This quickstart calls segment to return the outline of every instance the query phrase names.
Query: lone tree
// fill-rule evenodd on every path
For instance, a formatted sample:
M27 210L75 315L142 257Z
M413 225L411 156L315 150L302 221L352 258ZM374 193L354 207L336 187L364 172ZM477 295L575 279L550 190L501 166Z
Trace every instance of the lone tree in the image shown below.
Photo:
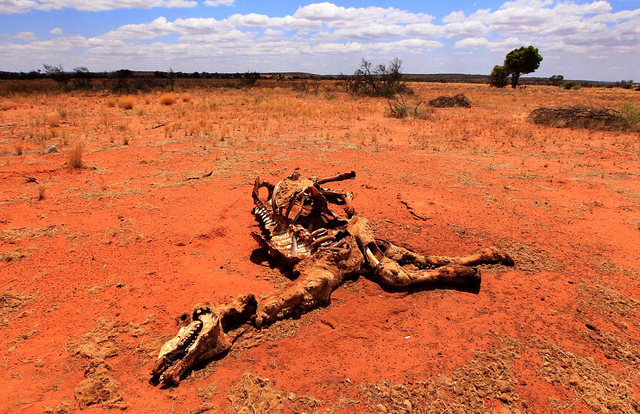
M46 74L57 83L62 91L67 91L68 87L67 89L70 76L64 70L61 64L57 66L45 64L43 64L44 69Z
M521 74L531 73L538 69L543 58L538 52L538 49L532 46L522 47L513 50L507 54L503 66L511 75L511 84L513 88L517 87Z
M359 69L356 70L353 75L347 83L347 90L353 94L360 95L391 97L396 93L405 92L407 88L406 84L402 80L402 60L396 57L387 64L380 64L374 67L372 63L363 58Z
M499 65L495 65L490 75L490 86L498 88L502 88L506 87L509 83L508 76L509 78L509 72L504 68L506 67Z
M554 86L560 86L562 85L564 80L564 76L562 75L552 75L549 79L549 84L550 84Z

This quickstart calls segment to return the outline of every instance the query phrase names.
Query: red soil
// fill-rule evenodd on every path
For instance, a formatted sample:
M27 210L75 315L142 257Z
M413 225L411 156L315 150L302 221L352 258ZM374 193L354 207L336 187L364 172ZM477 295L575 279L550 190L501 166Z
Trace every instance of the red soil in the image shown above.
M130 412L192 412L206 404L218 405L219 412L234 412L227 395L246 371L269 379L276 390L316 397L319 412L353 413L395 409L393 396L366 397L362 388L386 380L409 387L444 376L452 378L480 354L497 355L513 339L519 352L508 362L514 371L510 386L518 401L480 396L487 410L591 412L621 412L638 407L640 384L638 380L640 325L636 308L640 297L640 138L637 133L562 130L528 124L525 118L535 106L579 102L616 107L625 102L638 104L640 95L625 91L595 90L566 91L545 87L497 91L481 86L414 85L419 95L427 100L442 94L466 93L474 107L470 109L439 109L426 120L402 120L385 117L386 100L349 98L336 91L317 96L300 96L288 89L192 91L188 100L162 106L158 95L138 95L133 111L107 105L105 97L42 95L11 98L16 107L0 112L0 225L0 325L0 375L5 381L0 393L0 412L40 412L57 406L61 410L78 406L74 394L90 361L75 352L84 341L114 350L105 359ZM147 384L149 370L162 343L177 332L173 318L201 301L224 302L241 293L267 293L285 283L284 275L251 257L257 246L249 234L254 227L250 189L256 175L275 182L299 166L309 176L356 170L357 179L332 185L354 192L357 212L377 223L377 235L420 252L460 256L495 243L513 253L516 268L485 267L479 294L437 289L390 293L366 278L349 282L334 292L330 306L273 327L279 333L249 349L240 349L193 372L175 389L160 389ZM87 138L82 169L68 168L65 145L82 136ZM597 388L609 376L631 391L626 402L616 393ZM97 342L84 335L101 326L100 320L121 324ZM56 110L65 112L61 126L51 126L41 119ZM44 185L44 200L37 200L37 184L25 182L25 175ZM613 350L592 334L614 334ZM576 369L559 357L563 352L577 362ZM444 393L439 398L456 402L459 396ZM42 150L53 143L60 149L49 154ZM23 147L23 155L15 155L16 142ZM565 369L550 374L549 365ZM545 351L553 363L544 365ZM100 412L100 404L86 411Z

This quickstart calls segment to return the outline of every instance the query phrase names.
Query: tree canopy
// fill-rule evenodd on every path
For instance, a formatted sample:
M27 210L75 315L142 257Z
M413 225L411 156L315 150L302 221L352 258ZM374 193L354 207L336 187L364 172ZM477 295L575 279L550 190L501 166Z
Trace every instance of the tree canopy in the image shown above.
M538 49L532 46L522 47L513 50L507 54L503 65L506 71L511 74L511 84L513 88L517 87L519 80L521 74L531 73L538 69L543 58L538 52Z
M509 73L505 68L506 67L499 65L495 65L490 75L490 86L498 88L503 88L509 84L509 79L508 81Z

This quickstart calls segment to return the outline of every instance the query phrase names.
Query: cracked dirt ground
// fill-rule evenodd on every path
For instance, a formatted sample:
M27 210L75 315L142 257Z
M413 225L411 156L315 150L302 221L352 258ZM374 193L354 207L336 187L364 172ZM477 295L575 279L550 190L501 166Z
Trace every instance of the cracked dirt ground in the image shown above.
M71 412L86 406L87 413L124 408L132 412L305 412L309 413L410 412L522 412L639 413L640 269L640 136L636 133L560 129L530 125L525 117L538 106L582 103L616 108L627 102L639 106L638 92L607 89L562 90L550 87L529 87L523 90L492 90L482 85L412 84L418 95L426 100L464 92L473 108L436 109L426 120L399 120L385 116L386 100L347 97L335 84L324 83L318 95L305 94L285 83L252 89L190 88L171 106L160 105L160 93L139 94L131 111L111 104L114 97L48 94L2 97L5 110L0 111L0 371L0 412ZM227 302L241 293L269 293L287 280L264 260L249 232L257 227L251 214L251 186L256 175L276 181L298 167L307 175L357 170L358 177L339 186L354 193L357 212L371 219L379 236L418 251L455 256L495 244L510 252L517 264L514 268L484 266L482 287L478 294L446 290L389 291L366 279L348 281L334 293L331 305L251 334L242 347L191 372L176 389L159 389L146 383L160 345L175 333L174 318L200 301ZM67 151L77 137L86 139L82 169L67 168ZM44 199L38 201L39 185L44 187ZM59 151L44 152L53 143Z

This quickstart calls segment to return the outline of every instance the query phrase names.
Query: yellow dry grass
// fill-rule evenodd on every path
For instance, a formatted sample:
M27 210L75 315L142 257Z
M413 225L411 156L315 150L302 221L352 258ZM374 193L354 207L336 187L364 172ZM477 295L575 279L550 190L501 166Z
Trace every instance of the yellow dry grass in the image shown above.
M166 93L161 95L160 100L160 104L168 106L174 104L177 100L177 94L173 93Z
M78 138L71 145L67 152L67 164L72 168L78 169L83 167L83 157L84 151L86 144L86 140L83 138Z
M119 99L118 102L119 107L126 110L130 110L134 108L135 104L135 98L132 96L127 96Z
M59 113L56 112L51 114L47 116L46 123L51 127L56 127L60 126L62 119Z

